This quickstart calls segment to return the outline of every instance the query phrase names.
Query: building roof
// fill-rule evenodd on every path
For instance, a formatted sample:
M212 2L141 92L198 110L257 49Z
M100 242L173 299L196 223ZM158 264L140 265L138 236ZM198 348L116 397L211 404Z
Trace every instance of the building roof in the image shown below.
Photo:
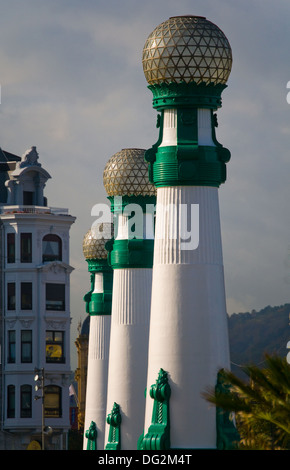
M6 151L1 148L0 149L0 160L1 164L3 162L20 161L21 159L21 157Z
M88 315L85 319L82 324L81 330L81 334L89 335L90 325L90 316Z
M21 161L21 157L6 151L0 148L0 203L5 203L7 200L7 189L5 185L5 182L9 179L9 175L8 172L15 169L16 165L17 162Z

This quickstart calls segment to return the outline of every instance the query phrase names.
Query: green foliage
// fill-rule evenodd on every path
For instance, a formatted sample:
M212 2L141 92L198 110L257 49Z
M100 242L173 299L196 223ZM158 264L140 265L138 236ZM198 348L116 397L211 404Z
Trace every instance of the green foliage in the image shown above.
M234 412L236 416L237 426L241 439L240 444L240 449L286 450L290 450L290 367L285 358L278 357L277 355L270 356L266 354L265 359L266 367L262 369L257 366L252 365L243 367L244 372L248 378L247 382L243 380L230 371L222 370L223 381L228 385L230 392L217 394L214 389L207 392L203 395L208 401L225 410L230 412Z

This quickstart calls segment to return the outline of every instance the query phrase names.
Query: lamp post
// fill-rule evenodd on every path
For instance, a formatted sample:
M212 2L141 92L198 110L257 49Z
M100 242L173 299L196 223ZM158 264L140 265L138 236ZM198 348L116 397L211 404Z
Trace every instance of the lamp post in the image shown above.
M34 379L36 383L35 387L35 391L40 391L42 395L35 395L34 399L37 400L37 399L41 399L42 400L41 407L41 435L42 445L42 449L43 451L45 447L44 438L45 425L44 410L44 368L40 368L40 369L35 368L35 374Z
M91 290L86 294L84 298L90 318L87 375L87 381L85 411L85 420L83 445L83 449L96 450L103 449L104 445L105 422L106 417L107 381L109 348L111 321L112 287L113 279L113 272L107 261L107 253L105 246L112 236L112 223L103 223L92 227L86 234L83 241L83 253L88 264L88 269L91 274Z
M178 17L172 17L155 28L146 40L143 51L143 70L153 97L153 107L158 113L159 140L144 154L149 166L149 175L157 190L156 231L159 235L155 236L149 344L146 409L143 448L151 450L152 443L165 443L173 448L216 448L216 418L214 408L210 409L201 395L208 386L215 386L219 368L229 368L229 352L219 211L218 188L226 179L226 164L230 158L230 152L217 141L215 131L217 124L215 111L221 107L221 94L224 89L231 70L232 60L231 47L223 32L204 17L190 15ZM158 437L154 420L154 405L164 403L152 397L149 391L159 377L161 370L163 379L167 379L171 390L169 409L170 417L163 426ZM193 210L198 206L198 224ZM184 234L191 234L192 245ZM164 207L168 209L165 218Z
M146 383L146 370L151 291L154 236L154 208L156 199L154 186L148 180L148 165L144 160L145 149L127 148L111 156L104 170L103 179L114 218L114 238L106 246L108 250L108 262L114 273L113 281L112 314L108 376L106 443L106 449L131 450L136 448L138 437L142 433L145 407L144 391Z

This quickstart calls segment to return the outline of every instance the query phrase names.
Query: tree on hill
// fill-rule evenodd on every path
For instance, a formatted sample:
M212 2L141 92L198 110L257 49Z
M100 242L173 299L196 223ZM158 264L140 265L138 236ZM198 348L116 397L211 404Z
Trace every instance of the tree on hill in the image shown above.
M228 317L230 348L230 352L232 364L231 368L234 373L240 377L244 377L239 366L247 364L265 365L265 354L271 355L275 354L281 357L286 357L287 353L286 345L290 339L289 317L290 313L290 304L286 304L274 307L268 306L259 311L252 310L252 312L233 314Z

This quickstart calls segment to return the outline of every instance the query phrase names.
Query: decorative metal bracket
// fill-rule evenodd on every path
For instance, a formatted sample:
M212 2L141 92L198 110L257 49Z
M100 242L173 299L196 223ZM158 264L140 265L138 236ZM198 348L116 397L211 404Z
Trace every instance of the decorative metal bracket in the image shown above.
M87 444L87 450L97 450L97 432L96 423L93 421L92 421L88 430L86 431L85 436L88 439Z
M168 383L168 374L162 369L160 369L156 383L150 387L150 395L154 400L152 416L152 422L145 437L139 439L138 448L145 450L166 450L170 449L170 430L169 407L169 401L171 393L171 389Z
M121 417L120 408L118 404L114 403L112 410L112 411L107 417L107 422L110 426L109 433L108 442L106 446L106 450L121 450L121 436L120 431Z

